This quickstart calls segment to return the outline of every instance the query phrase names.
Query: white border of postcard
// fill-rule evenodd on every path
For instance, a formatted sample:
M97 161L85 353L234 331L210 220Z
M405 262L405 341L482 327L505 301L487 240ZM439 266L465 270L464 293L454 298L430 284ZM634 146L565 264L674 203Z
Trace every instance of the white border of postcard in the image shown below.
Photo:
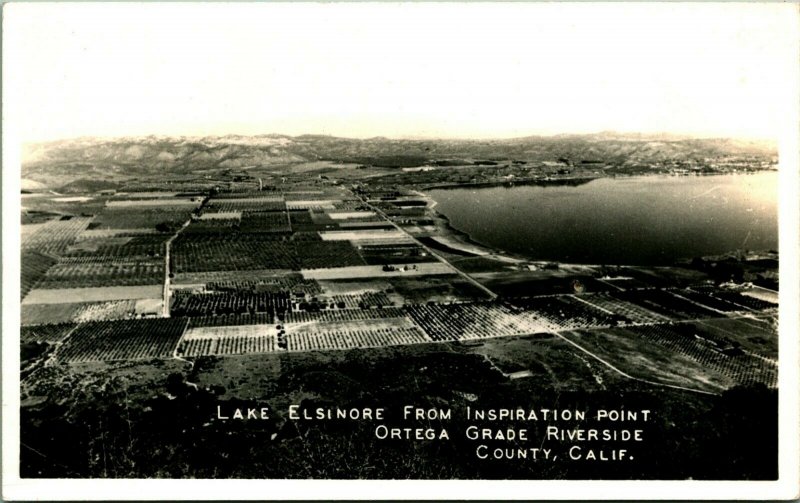
M779 144L780 168L780 295L779 450L779 480L763 482L677 481L417 481L249 480L61 480L19 478L19 274L20 140L15 121L24 111L15 106L21 89L14 80L14 67L20 64L11 47L3 43L3 166L2 174L3 262L3 379L2 423L3 499L15 500L148 500L191 499L201 500L302 499L550 499L791 499L799 497L800 447L798 404L798 357L800 262L798 197L800 156L798 100L800 51L796 45L791 60L786 60L786 74L771 76L784 82L787 102ZM5 10L4 43L10 18ZM314 9L316 4L300 4L298 9ZM498 10L508 4L494 4Z

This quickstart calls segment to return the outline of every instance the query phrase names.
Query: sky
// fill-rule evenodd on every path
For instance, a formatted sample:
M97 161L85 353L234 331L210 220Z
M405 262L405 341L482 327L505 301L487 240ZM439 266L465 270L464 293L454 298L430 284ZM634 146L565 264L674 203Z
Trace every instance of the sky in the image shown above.
M798 6L777 3L671 4L510 3L506 4L429 3L386 4L341 3L145 4L29 3L4 6L4 119L24 142L87 136L268 134L323 134L352 137L419 137L494 138L549 134L614 131L773 139L781 127L787 100L798 98L782 76L797 60Z

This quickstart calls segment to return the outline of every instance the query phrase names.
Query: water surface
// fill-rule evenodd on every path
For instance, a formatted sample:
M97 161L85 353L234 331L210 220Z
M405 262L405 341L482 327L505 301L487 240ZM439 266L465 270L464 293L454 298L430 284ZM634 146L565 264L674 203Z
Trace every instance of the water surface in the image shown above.
M579 186L528 186L432 190L429 195L439 203L436 210L448 217L453 227L466 233L475 241L490 247L522 255L532 259L580 263L658 265L672 264L675 260L742 249L756 250L777 249L777 172L763 172L755 174L680 177L654 176L597 179Z

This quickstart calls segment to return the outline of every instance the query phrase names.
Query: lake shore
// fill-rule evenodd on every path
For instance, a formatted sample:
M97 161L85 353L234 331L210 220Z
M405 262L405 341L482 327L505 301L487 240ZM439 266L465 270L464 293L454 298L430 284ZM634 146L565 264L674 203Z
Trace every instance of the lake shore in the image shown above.
M457 254L466 254L513 263L554 262L656 265L671 265L682 259L724 252L738 248L767 249L774 247L772 229L776 224L775 173L761 172L752 174L693 177L660 176L581 179L582 183L523 184L512 186L451 185L443 189L417 190L431 203L427 206L437 231L426 234ZM468 198L456 196L455 189L467 190ZM717 222L710 228L709 221Z

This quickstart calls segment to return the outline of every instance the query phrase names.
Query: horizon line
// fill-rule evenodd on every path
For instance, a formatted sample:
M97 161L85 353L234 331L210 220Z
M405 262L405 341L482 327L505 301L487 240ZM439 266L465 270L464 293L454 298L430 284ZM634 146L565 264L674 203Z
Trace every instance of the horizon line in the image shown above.
M126 139L163 138L180 139L193 139L239 137L247 138L270 137L286 137L290 138L313 137L324 137L340 139L365 141L381 139L405 141L511 141L532 138L549 138L614 135L624 137L634 137L663 138L667 141L696 140L731 140L749 142L768 143L777 145L779 138L714 134L702 135L662 131L654 132L604 130L592 132L535 133L519 136L488 137L484 136L445 136L405 135L389 136L385 135L365 136L351 136L326 133L310 132L295 134L273 132L265 133L235 133L183 134L154 133L144 134L109 135L91 135L87 134L70 137L22 141L21 145L37 145L70 141L89 140L99 140L112 141Z

